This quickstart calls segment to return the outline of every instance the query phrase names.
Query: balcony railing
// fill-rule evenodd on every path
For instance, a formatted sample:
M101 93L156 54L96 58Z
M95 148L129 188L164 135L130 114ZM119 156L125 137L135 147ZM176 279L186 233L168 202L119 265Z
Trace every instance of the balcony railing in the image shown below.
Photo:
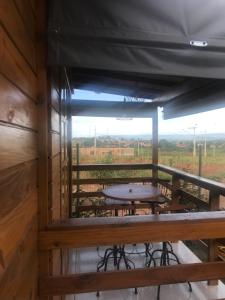
M44 252L56 249L64 249L121 244L130 244L152 242L187 240L208 240L208 262L193 264L172 265L172 266L103 272L75 274L64 276L48 276L40 279L39 291L42 296L62 295L89 292L146 286L190 281L190 282L225 278L225 261L216 261L216 239L225 239L225 211L219 211L219 195L225 196L225 185L165 166L148 164L136 164L130 165L119 164L115 165L87 165L73 166L73 172L77 172L77 178L73 180L75 190L73 196L78 199L85 197L102 197L101 191L80 191L80 184L96 184L97 186L111 183L132 182L151 182L159 184L170 191L172 205L178 204L185 199L194 203L198 210L209 210L204 212L198 212L139 216L118 217L72 218L62 223L50 225L40 232L39 239L39 249ZM171 177L170 179L159 179L154 176L130 178L80 178L80 172L87 171L97 171L101 170L154 170L154 174L161 172L165 173ZM208 202L201 199L198 188L208 190ZM79 211L91 209L116 209L100 206L96 207L78 206ZM188 191L187 184L197 185L197 195Z
M115 164L111 165L106 164L93 165L73 165L73 172L76 172L77 178L72 180L75 192L73 194L73 198L76 199L78 204L76 208L78 213L82 211L110 209L110 207L92 205L86 206L79 205L79 199L93 197L102 197L102 193L99 189L99 185L103 186L108 184L129 183L147 183L151 182L159 184L166 189L165 196L170 195L172 203L175 204L182 201L189 202L194 205L198 211L219 210L219 204L220 196L225 196L225 186L224 184L178 170L177 169L161 165L145 164ZM112 171L119 171L124 170L128 171L133 170L154 170L166 174L172 178L168 179L164 179L159 176L157 178L150 176L146 177L130 177L102 178L80 178L81 172L105 171L103 170ZM79 188L83 185L98 185L98 190L94 191L83 191ZM192 189L184 188L189 184L195 185L199 193L192 193ZM201 188L209 192L205 193L208 197L203 197L206 199L202 199L201 194ZM140 204L135 207L138 208L147 208L148 206ZM115 209L113 205L111 209Z

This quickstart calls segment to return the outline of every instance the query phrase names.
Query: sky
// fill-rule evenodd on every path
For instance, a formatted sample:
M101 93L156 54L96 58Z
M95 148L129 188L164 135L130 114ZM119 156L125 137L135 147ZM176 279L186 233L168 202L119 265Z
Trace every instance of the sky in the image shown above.
M143 135L152 133L152 119L146 119L136 118L129 120L119 120L115 118L91 117L73 117L73 137L85 136L88 137L94 136L96 131L96 136L105 135ZM193 127L196 126L196 134L215 133L225 133L225 108L207 112L184 117L177 118L169 120L163 120L163 116L162 109L159 109L159 134L193 134ZM120 101L123 101L123 96L114 95L102 93L89 92L89 91L76 90L76 99L84 99Z

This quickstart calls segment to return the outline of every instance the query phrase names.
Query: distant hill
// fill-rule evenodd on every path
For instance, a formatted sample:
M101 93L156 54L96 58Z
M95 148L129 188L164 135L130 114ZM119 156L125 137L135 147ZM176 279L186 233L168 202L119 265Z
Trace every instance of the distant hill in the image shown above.
M140 134L142 135L113 135L101 136L97 136L97 138L104 138L119 139L117 140L124 138L122 139L132 140L130 139L137 140L148 140L152 139L152 135ZM189 134L161 134L163 135L159 135L159 138L173 141L180 140L186 141L191 140L193 139L193 135ZM206 134L206 138L208 141L219 140L225 140L225 133L209 133L211 134ZM196 140L201 140L205 139L205 134L196 134ZM84 137L78 137L78 139L81 138L86 138Z

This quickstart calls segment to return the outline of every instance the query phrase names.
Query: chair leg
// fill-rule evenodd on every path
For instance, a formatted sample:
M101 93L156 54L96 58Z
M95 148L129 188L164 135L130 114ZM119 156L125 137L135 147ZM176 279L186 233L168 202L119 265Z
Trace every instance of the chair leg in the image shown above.
M160 291L161 287L162 286L158 285L157 290L157 300L160 300Z

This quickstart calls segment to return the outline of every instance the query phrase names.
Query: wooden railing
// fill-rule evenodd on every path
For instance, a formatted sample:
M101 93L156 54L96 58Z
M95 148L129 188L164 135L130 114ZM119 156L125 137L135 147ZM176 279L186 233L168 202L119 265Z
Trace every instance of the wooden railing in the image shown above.
M64 249L121 244L133 244L137 243L185 240L208 240L208 262L195 264L186 264L161 267L94 273L73 274L66 276L48 276L40 278L39 291L41 297L57 295L62 295L124 288L141 287L152 285L175 283L189 281L215 280L225 277L225 261L216 261L215 244L216 239L225 240L225 211L214 211L219 209L219 195L225 195L225 185L165 166L148 164L118 164L116 165L87 165L73 166L74 172L109 170L154 170L155 175L159 171L171 175L171 180L157 180L159 184L170 190L173 205L178 205L181 199L187 199L208 212L181 213L161 215L136 216L120 217L72 218L63 223L51 225L39 233L39 248L42 253L56 249ZM82 184L104 184L122 182L151 182L156 183L156 177L120 178L105 178L97 179L93 178L81 179L79 177L72 182L78 187ZM198 197L183 189L182 180L209 191L209 198L207 203ZM101 191L83 192L78 189L73 196L78 197L102 197ZM112 206L102 207L102 209L116 209ZM94 205L82 209L97 209Z
M155 175L159 172L157 180L151 176L147 177L123 178L97 178L80 179L74 180L74 184L80 185L81 184L100 184L105 185L105 184L137 182L151 182L159 184L168 191L170 191L171 205L171 211L183 210L181 204L189 204L190 207L195 207L195 211L215 211L219 210L219 205L220 195L225 196L225 185L221 183L214 181L178 170L177 169L162 165L146 164L100 164L98 165L85 165L73 166L73 171L79 172L88 171L101 171L108 170L112 171L125 170L154 170ZM99 212L104 211L123 210L125 206L119 205L82 205L76 208L80 211L84 213L92 211L94 215L99 215ZM201 240L194 242L197 246L203 249L203 253L208 257L208 261L213 261L217 259L217 241L206 241ZM76 192L72 195L77 199L89 197L102 197L101 191L96 191L94 192ZM192 191L183 187L188 184L195 185L200 192L202 189L206 189L209 195L208 198L203 200L200 196L201 192L193 195ZM144 209L149 209L148 204L138 204L126 206L126 208L131 210ZM164 173L163 179L165 177L165 173L170 178L169 180L161 179L162 173ZM159 212L163 212L163 208L159 208ZM182 181L186 183L182 185Z
M130 244L147 242L151 241L156 242L161 241L190 239L188 240L224 238L225 234L224 230L225 226L225 212L201 212L199 213L177 214L149 216L140 216L103 218L71 219L63 223L51 225L39 233L39 249L43 252L55 249L70 248L74 248L118 244ZM152 268L142 268L129 270L95 273L72 274L65 276L48 276L40 278L39 287L39 292L41 297L47 296L73 294L78 293L125 288L140 287L152 285L175 283L189 281L197 281L217 279L225 277L225 262L206 262L208 263L186 264Z
M73 178L72 183L73 181L73 186L76 191L77 192L73 192L73 199L75 200L76 212L75 216L80 216L80 213L86 211L84 212L93 211L96 215L98 211L111 210L115 209L114 206L110 206L100 205L96 206L90 205L80 205L80 199L85 198L98 197L102 197L101 191L83 191L79 188L83 185L95 185L100 186L98 185L104 186L109 184L132 183L130 182L137 183L148 183L153 181L153 178L151 176L145 177L133 177L125 176L127 177L105 178L80 178L81 172L104 171L121 171L125 170L129 171L134 170L147 170L152 171L152 164L94 164L96 165L90 164L82 165L73 165L72 171L75 173L76 171L76 178ZM134 208L149 208L149 206L145 204L138 205ZM71 210L74 211L74 209Z
M167 189L171 191L171 197L174 204L179 202L182 198L196 205L198 210L219 210L219 203L220 195L225 196L225 188L224 184L178 170L177 169L161 165L145 164L101 164L89 165L85 165L73 165L73 172L77 172L79 178L73 179L73 185L76 186L76 192L73 193L73 197L76 199L92 197L102 197L101 191L96 191L90 192L80 191L79 186L91 184L101 185L121 183L132 183L130 182L140 183L157 182ZM86 171L103 171L105 170L111 171L130 170L150 170L159 171L171 176L171 180L160 179L160 175L157 179L150 176L146 177L135 177L99 178L80 178L80 172ZM207 201L201 199L200 195L196 195L182 188L181 180L196 185L199 189L203 188L209 191L209 197ZM79 206L80 211L84 210L87 211L88 207ZM90 206L90 210L94 208ZM143 204L141 208L144 208Z

